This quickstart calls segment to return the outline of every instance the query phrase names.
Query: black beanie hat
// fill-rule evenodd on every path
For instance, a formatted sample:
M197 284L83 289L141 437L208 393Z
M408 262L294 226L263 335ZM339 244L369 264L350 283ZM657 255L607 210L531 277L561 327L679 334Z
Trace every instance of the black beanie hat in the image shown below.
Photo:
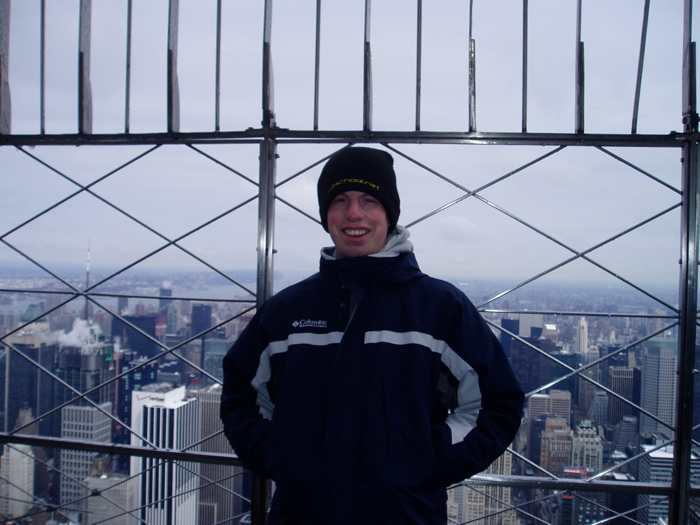
M393 157L385 151L366 147L347 147L335 153L327 162L323 169L319 178L317 188L320 215L323 228L328 232L327 215L331 203L336 196L347 191L361 191L378 199L384 208L387 216L389 232L393 231L397 223L400 212L400 202L393 165Z

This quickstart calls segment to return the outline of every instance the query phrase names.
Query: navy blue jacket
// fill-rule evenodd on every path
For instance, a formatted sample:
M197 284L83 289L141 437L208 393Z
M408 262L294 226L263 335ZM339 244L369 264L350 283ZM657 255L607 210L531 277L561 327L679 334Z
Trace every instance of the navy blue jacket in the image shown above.
M428 525L446 523L446 487L487 468L510 445L520 424L523 396L500 344L466 296L454 286L421 273L412 252L391 257L360 257L321 261L321 272L272 296L256 314L225 357L221 415L227 437L244 465L260 476L276 481L268 524L349 525Z

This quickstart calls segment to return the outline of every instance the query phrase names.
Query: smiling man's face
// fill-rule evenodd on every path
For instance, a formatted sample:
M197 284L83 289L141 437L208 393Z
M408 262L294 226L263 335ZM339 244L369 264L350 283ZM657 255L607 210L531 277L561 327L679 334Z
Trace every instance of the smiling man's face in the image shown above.
M386 243L388 231L388 222L385 210L381 203L374 196L358 191L347 191L336 196L329 207L327 217L328 229L336 249L335 258L354 257L373 254L379 252Z

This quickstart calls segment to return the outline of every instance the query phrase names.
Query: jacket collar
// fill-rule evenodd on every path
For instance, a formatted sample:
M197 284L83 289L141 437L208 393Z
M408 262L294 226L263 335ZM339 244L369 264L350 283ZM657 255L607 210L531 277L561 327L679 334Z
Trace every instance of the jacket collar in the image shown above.
M401 283L410 281L423 275L413 253L413 244L408 240L409 232L404 226L397 226L387 239L387 243L382 250L376 254L365 256L336 259L334 255L334 247L323 248L321 252L320 270L323 275L339 280L343 285L378 283Z

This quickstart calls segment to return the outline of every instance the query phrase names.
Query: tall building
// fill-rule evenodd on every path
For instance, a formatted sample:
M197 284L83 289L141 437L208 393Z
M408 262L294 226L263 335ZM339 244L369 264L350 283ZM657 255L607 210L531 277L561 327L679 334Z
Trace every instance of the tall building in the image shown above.
M580 367L580 355L570 352L556 351L551 353L552 357L566 366L563 366L554 361L550 360L547 375L544 379L544 383L548 384L557 379L569 373L573 369ZM579 379L578 375L571 375L571 376L557 383L556 388L560 390L571 392L571 399L573 404L578 399Z
M130 476L138 478L136 503L140 513L139 518L150 525L168 525L178 523L197 523L199 510L199 464L133 456L131 460ZM156 384L143 387L132 394L132 428L131 445L143 446L149 443L157 447L178 450L198 451L200 447L194 445L200 441L200 404L197 398L189 396L184 387L175 388L166 384Z
M608 406L609 404L608 393L602 390L596 389L588 408L588 418L592 420L599 425L607 424L608 420Z
M632 407L634 388L634 370L632 367L612 366L608 369L609 379L609 388L614 392L622 397L623 400L611 395L609 397L608 422L614 426L625 417L635 415L636 410ZM630 401L626 403L623 399Z
M603 462L603 440L596 426L589 420L581 422L577 427L572 440L571 455L570 465L575 468L584 468L595 474L602 470Z
M168 305L172 303L172 289L170 283L163 283L159 290L160 299L159 300L159 309L165 309Z
M105 344L99 325L81 320L76 320L71 333L58 335L59 347L57 359L56 375L69 387L57 383L55 391L55 404L71 403L61 408L61 437L88 442L111 442L113 422L111 416L113 412L113 399L114 389L112 384L101 386L114 376L112 345ZM80 505L87 492L82 482L89 474L92 463L97 454L93 452L65 449L60 450L61 471L66 475L61 478L60 489L61 504L75 507ZM75 506L72 502L80 502Z
M152 340L156 338L156 333L157 317L153 315L123 315L124 322L118 318L113 318L111 331L112 341L115 342L118 338L121 348L128 348L140 356L148 358L154 357L160 353L160 347ZM125 323L126 320L129 324Z
M503 486L481 487L475 488L469 486L468 482L451 488L448 494L448 522L463 523L474 521L484 525L514 525L516 521L515 511L508 511L511 507L511 488ZM512 455L507 451L483 472L484 474L501 475L512 475Z
M84 480L86 488L94 495L86 500L85 505L86 510L84 524L89 525L107 523L111 525L137 525L141 522L137 518L137 511L133 511L135 491L133 487L137 480L124 475L114 474L111 468L111 458L107 456L101 456L94 459L89 477Z
M143 356L138 356L132 351L121 351L116 354L115 365L120 375L123 374L117 383L117 387L115 395L116 407L115 411L119 420L127 424L131 423L132 396L132 392L139 389L143 386L157 382L158 363L154 361L149 363L147 362L147 358ZM119 443L128 443L130 438L127 436L124 440L120 438L121 434L121 425L119 425L117 436Z
M219 523L233 516L238 516L249 510L249 504L240 497L244 492L243 481L243 469L237 466L212 463L205 463L201 465L199 516L199 525L210 525ZM219 416L221 392L221 385L217 384L204 389L189 393L200 400L201 412L201 426L202 438L201 451L206 452L224 454L232 454L232 448L224 434L219 432L222 428ZM205 436L212 436L208 440Z
M620 450L624 450L628 447L635 449L638 441L638 421L636 416L623 416L622 420L617 423L614 430L613 439L615 446Z
M541 438L540 451L540 465L547 471L555 475L559 476L566 465L570 465L572 446L572 440L573 436L569 425L563 417L547 417Z
M212 325L212 306L209 304L196 303L192 305L191 322L191 335L194 336L208 330Z
M230 348L233 342L233 339L229 339L211 338L206 341L206 352L202 364L202 368L207 372L220 381L223 381L223 371L222 362L224 357ZM205 381L209 381L207 377Z
M654 338L646 342L643 352L643 365L641 369L641 407L661 420L671 427L675 426L675 405L677 397L677 365L678 345L676 339L664 338ZM643 413L640 417L640 433L644 434L661 432L672 438L670 429L665 425Z
M31 446L19 444L11 444L2 447L2 455L0 459L0 476L4 482L0 484L0 514L4 519L11 518L22 518L26 516L34 505L34 473L35 461Z
M510 341L510 362L514 373L524 391L527 392L535 390L543 384L550 371L550 360L531 347L531 345L549 354L554 343L547 339L527 337L523 339L528 343L527 345L520 341L507 337Z
M519 320L517 319L501 318L501 327L509 332L519 336ZM503 348L507 356L510 360L512 356L512 345L514 341L514 338L504 332L500 332L500 341Z
M77 441L109 443L112 439L112 402L105 402L96 406L84 404L71 404L61 409L61 437ZM60 485L60 498L61 504L70 507L80 508L83 504L83 500L89 493L83 482L89 475L94 460L98 453L84 450L60 449L60 463L62 475Z
M641 444L642 452L649 452L640 458L638 478L639 482L647 482L671 484L673 480L673 444L659 449L651 451L657 444ZM637 499L638 506L637 515L638 521L644 525L655 525L668 522L668 499L646 494L638 494ZM691 484L697 484L700 480L700 457L695 449L691 454Z
M541 451L541 439L537 432L542 430L543 426L536 423L538 419L544 420L548 417L558 416L564 419L567 425L570 425L571 413L571 395L568 391L554 390L550 390L548 394L535 394L530 397L528 401L527 416L528 430L527 447L531 458L537 455L536 452ZM541 461L545 458L540 457Z
M4 383L6 387L3 392L6 397L4 404L6 408L2 425L4 431L13 431L22 410L29 407L35 416L40 416L54 408L53 392L54 380L38 367L42 367L52 373L55 373L55 357L58 349L47 322L35 322L6 338L7 350L4 356ZM57 437L60 435L60 424L59 415L55 413L40 420L38 430L41 435ZM12 378L22 377L22 381L13 381ZM9 384L13 388L7 388Z
M581 317L578 324L577 328L577 332L575 342L575 348L574 352L584 356L588 355L588 325L587 321L585 317Z
M586 492L585 495L576 495L568 502L571 504L568 510L570 516L567 522L561 521L562 525L586 525L603 521L609 516L606 510L606 494L597 492ZM590 473L587 468L579 468L573 467L564 469L563 474L564 478L586 479Z
M86 398L95 403L113 402L114 388L112 383L104 384L115 375L113 360L113 345L105 343L99 325L77 320L71 333L59 337L59 346L57 358L56 375L72 388L68 388L62 385L56 385L55 398L56 404L62 404L76 398L86 392L85 398L77 400L78 404L85 405L89 404Z
M519 335L522 337L528 337L539 338L542 333L544 324L544 315L540 313L524 313L519 315L519 327L520 331Z

